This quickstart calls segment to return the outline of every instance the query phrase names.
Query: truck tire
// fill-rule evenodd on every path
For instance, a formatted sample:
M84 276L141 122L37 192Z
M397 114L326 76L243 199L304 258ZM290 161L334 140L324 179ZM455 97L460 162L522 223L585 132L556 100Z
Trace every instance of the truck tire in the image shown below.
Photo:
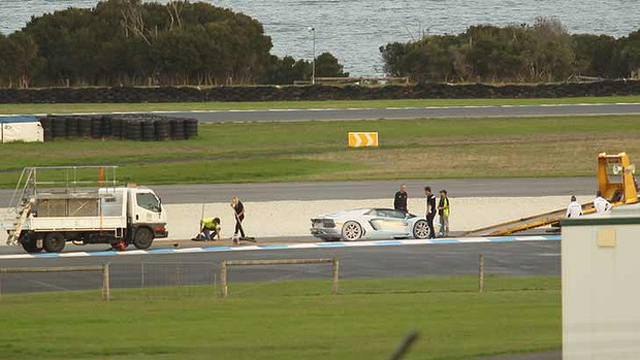
M51 232L46 235L43 242L43 246L46 251L52 253L56 253L60 252L65 248L66 240L63 234L58 232Z
M43 249L37 247L37 239L25 239L21 244L24 250L28 253L38 253L42 251Z
M142 250L149 248L153 242L154 238L153 232L149 228L143 227L136 230L133 240L133 243L136 248Z

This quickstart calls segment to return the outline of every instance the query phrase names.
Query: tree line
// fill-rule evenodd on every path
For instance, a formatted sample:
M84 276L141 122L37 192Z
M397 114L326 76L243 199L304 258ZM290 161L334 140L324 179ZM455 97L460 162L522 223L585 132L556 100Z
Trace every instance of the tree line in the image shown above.
M533 25L512 25L501 27L489 25L470 26L464 33L441 35L424 35L421 39L405 43L393 42L380 47L384 70L389 76L407 76L417 82L539 82L565 81L574 78L587 77L613 79L640 77L640 30L618 39L608 35L580 34L569 34L558 19L538 18Z
M248 16L202 2L175 1L165 4L145 3L140 0L109 0L100 2L92 9L71 8L32 18L24 28L7 36L0 34L0 87L63 86L220 85L269 83L274 84L289 84L295 81L309 81L312 71L311 61L289 57L280 58L270 53L272 46L271 38L265 34L261 23ZM316 57L316 76L348 76L336 58L328 52Z

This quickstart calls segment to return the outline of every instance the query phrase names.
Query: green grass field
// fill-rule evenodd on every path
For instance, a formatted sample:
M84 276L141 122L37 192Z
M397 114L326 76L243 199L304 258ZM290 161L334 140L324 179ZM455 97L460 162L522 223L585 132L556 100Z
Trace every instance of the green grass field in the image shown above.
M119 165L119 180L148 184L258 182L348 180L414 178L534 177L594 176L597 154L601 152L615 153L626 150L634 161L640 156L640 116L585 116L587 117L466 119L379 120L375 121L226 124L201 125L199 138L190 141L144 142L104 140L58 140L42 144L15 143L2 145L0 161L0 187L14 187L22 167L61 165ZM381 144L380 148L350 149L346 146L348 131L379 131Z
M0 104L0 114L37 114L60 113L107 112L122 111L177 111L200 110L231 110L298 108L375 108L398 107L423 107L501 105L529 105L552 104L597 103L633 103L640 102L640 96L611 96L609 97L581 97L526 99L409 99L387 100L337 100L315 101L276 101L254 102L196 102L174 103L115 103L93 104Z
M560 349L561 343L560 278L487 278L487 293L477 294L474 276L445 278L349 280L341 280L341 295L330 296L330 281L324 280L230 284L231 298L220 299L211 288L199 287L192 289L189 296L176 296L176 289L115 290L112 302L100 301L98 291L4 295L0 299L0 358L7 359L239 359L385 359L410 330L416 329L420 336L407 359L468 359L484 355Z

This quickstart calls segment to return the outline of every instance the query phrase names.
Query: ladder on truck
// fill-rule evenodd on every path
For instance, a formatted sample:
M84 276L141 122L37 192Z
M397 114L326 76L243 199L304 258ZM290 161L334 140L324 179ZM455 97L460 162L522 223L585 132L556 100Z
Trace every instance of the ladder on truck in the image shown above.
M117 184L116 171L118 166L65 166L61 167L28 167L23 169L9 204L8 216L12 225L8 230L7 245L17 245L26 222L39 198L44 198L56 195L72 196L82 194L99 193L99 189L103 189L115 191Z

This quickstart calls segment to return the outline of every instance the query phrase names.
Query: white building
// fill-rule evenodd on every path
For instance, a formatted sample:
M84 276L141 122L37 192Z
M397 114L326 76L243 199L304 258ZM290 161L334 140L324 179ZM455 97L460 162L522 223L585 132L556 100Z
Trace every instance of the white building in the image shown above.
M640 204L636 204L614 209L610 212L600 215L592 215L562 221L562 291L563 335L563 360L582 359L595 360L640 359Z

